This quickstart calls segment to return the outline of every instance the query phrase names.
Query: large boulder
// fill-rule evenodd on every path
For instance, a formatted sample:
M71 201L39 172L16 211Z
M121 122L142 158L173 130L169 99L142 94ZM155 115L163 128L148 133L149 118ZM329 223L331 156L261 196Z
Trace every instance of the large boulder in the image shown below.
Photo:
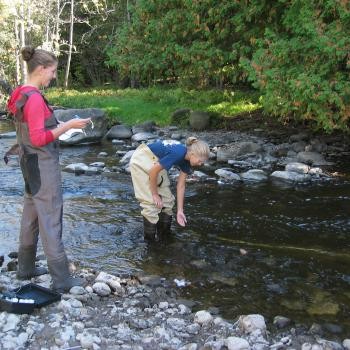
M199 131L207 129L209 126L210 120L210 116L207 112L201 111L194 111L190 113L189 122L190 125L193 130L195 130Z
M217 153L217 161L220 162L226 162L229 160L234 160L242 156L249 154L260 152L262 149L261 145L258 144L253 142L235 142L237 143L232 143L218 148Z
M68 146L73 145L89 143L97 143L101 141L105 134L107 128L107 124L104 111L100 109L92 108L85 109L68 109L64 110L60 109L54 111L54 114L57 120L64 122L74 118L77 116L83 119L86 118L91 118L93 124L93 129L91 126L92 124L90 124L84 129L84 133L81 132L77 133L73 133L72 136L64 140L60 140L60 144Z

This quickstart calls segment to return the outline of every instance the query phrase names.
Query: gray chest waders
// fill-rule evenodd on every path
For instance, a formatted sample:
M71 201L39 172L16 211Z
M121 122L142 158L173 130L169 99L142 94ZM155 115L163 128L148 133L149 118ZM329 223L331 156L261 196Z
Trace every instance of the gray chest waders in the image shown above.
M49 269L53 282L53 288L62 291L69 290L74 284L74 279L70 277L67 258L64 249L62 238L63 199L62 192L58 142L54 141L42 147L35 147L30 142L28 126L23 120L23 106L32 93L40 93L35 90L26 94L18 101L17 112L15 116L17 139L19 146L20 165L25 183L24 201L19 241L18 268L18 278L27 278L36 275L35 266L35 258L39 233L47 260ZM45 122L45 129L49 130L57 127L57 121L53 114Z

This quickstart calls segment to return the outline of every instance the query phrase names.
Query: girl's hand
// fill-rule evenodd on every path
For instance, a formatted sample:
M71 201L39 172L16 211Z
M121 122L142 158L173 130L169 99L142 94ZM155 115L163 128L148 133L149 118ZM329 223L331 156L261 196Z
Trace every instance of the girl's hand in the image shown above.
M163 203L161 197L160 198L159 194L153 194L152 197L153 197L153 201L157 208L161 209L163 207Z
M185 227L185 226L187 222L187 220L185 214L182 212L178 212L177 215L177 221L180 226Z

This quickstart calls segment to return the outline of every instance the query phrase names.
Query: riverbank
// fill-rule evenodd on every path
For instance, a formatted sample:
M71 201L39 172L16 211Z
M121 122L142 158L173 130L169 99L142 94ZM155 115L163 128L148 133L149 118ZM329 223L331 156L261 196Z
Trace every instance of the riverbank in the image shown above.
M309 330L301 325L295 325L286 317L276 316L272 324L267 324L263 315L255 314L238 316L233 323L221 318L216 309L193 311L191 301L178 299L173 283L159 276L115 276L102 272L98 272L85 269L78 269L73 266L74 274L85 279L88 284L85 288L75 287L67 294L63 294L61 301L36 310L30 315L11 314L4 312L0 312L0 349L52 350L65 349L94 349L153 350L157 349L196 350L238 350L253 349L257 350L272 349L329 349L333 350L350 349L350 338L340 342L323 339L321 330L315 325ZM15 277L15 272L3 272L0 276L0 288L13 289L30 282L49 287L50 283L50 275L44 275L28 281L19 282ZM44 261L39 261L40 265L45 266Z

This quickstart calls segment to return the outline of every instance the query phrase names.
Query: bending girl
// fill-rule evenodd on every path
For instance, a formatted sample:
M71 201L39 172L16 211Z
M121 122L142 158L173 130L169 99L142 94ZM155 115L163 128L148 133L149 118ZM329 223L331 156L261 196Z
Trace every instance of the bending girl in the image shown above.
M205 142L201 141L194 137L189 137L186 142L186 145L167 141L159 141L148 145L142 144L136 149L131 158L130 163L130 169L135 195L141 206L144 226L144 236L146 240L153 241L160 239L170 231L172 216L172 210L175 203L175 199L170 189L170 182L167 171L173 166L180 167L180 172L177 183L177 213L176 217L179 225L185 226L187 221L184 212L184 198L186 179L187 175L193 172L191 167L196 166L201 166L209 158L209 147Z

